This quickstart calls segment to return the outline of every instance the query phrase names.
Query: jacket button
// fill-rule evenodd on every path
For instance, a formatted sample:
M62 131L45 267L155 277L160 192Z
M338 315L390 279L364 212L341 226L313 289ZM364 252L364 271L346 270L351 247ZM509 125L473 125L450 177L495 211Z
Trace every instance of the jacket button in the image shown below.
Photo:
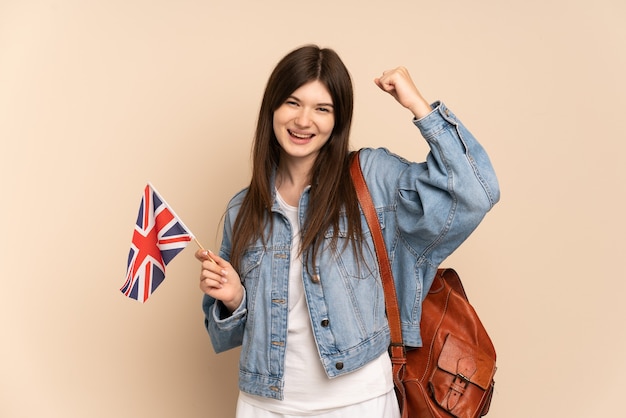
M336 369L338 370L342 370L344 366L343 362L337 362L335 365Z
M320 279L319 275L316 274L311 277L311 282L316 284L320 283Z
M327 319L325 319L321 321L321 326L324 327L328 327L329 325L329 320Z

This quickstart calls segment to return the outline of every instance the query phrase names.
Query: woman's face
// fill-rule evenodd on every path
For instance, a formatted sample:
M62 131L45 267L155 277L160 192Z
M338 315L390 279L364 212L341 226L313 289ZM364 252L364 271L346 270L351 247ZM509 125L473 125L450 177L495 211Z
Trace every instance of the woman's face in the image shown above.
M294 161L305 162L312 165L320 150L330 137L333 130L335 121L333 103L330 94L324 85L320 81L316 80L307 83L296 89L274 113L273 118L273 127L275 135L283 151L283 156Z

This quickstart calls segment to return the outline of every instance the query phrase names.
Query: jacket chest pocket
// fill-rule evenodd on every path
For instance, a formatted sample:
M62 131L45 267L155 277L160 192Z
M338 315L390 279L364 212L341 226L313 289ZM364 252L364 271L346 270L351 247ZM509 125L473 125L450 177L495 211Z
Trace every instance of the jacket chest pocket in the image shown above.
M334 230L332 228L325 232L324 254L331 253L333 258L331 261L335 261L342 277L350 279L370 279L378 277L378 268L376 256L371 234L369 230L364 216L361 213L362 237L362 246L360 250L355 249L347 231L347 223L343 217L340 222L336 243L333 243ZM383 215L378 213L380 225L384 229Z
M247 292L252 295L256 294L256 289L258 285L258 279L260 275L262 262L265 251L262 247L254 247L245 251L240 264L240 271L238 272L242 282L245 287Z

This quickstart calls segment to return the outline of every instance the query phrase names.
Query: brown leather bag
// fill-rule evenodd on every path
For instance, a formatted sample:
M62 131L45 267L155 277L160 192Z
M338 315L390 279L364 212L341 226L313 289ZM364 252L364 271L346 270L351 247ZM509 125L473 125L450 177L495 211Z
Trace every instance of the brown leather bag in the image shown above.
M421 333L423 346L419 348L404 347L394 281L376 211L362 173L357 151L351 161L351 174L357 193L358 198L373 237L385 294L386 307L391 336L390 354L392 362L395 389L403 418L445 418L449 417L466 418L476 418L488 414L494 387L496 354L493 344L475 311L468 301L459 277L453 269L439 269L429 292L422 305Z

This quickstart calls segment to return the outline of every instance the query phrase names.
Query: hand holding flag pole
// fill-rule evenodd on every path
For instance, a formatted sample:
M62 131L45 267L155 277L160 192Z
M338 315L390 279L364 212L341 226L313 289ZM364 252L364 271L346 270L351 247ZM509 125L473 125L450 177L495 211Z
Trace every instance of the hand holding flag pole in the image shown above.
M120 291L127 296L144 303L165 278L165 266L193 239L200 249L208 253L196 238L149 182L145 187L134 231L128 258L126 280ZM209 261L215 262L210 256Z
M207 255L209 261L216 264L216 262L210 257L209 253L201 244L197 239L195 236L193 238L198 247Z

